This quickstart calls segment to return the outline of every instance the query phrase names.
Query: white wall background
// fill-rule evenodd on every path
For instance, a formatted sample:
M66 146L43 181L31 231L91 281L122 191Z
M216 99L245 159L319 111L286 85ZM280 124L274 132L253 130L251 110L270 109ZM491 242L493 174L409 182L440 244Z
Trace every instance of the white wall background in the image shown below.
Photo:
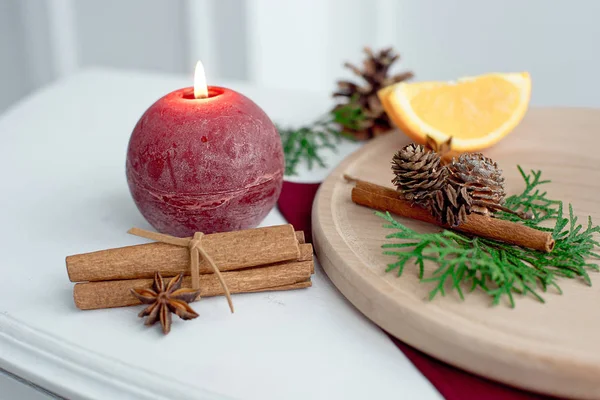
M414 70L417 80L446 79L492 71L530 71L534 82L532 105L600 106L600 53L597 49L600 38L600 0L248 0L0 0L0 111L34 90L92 65L191 75L196 59L203 59L209 78L246 80L262 85L303 89L331 91L337 78L350 75L342 66L343 61L361 62L363 46L392 46L402 54L402 62L396 68Z

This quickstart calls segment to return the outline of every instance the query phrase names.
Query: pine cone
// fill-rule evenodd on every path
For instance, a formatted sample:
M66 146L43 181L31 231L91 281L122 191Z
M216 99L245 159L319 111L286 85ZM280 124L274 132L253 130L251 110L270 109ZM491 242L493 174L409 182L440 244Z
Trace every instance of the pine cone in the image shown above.
M445 170L440 165L440 158L438 154L434 152L426 150L423 145L410 144L405 146L395 154L392 160L392 170L395 176L392 182L403 195L406 199L423 206L428 206L430 198L433 192L442 188L445 180Z
M464 153L447 164L443 164L441 156L437 151L447 152L450 142L439 145L429 140L427 145L408 144L395 154L392 160L392 169L395 176L392 182L405 199L428 210L440 223L455 227L463 223L468 215L472 213L491 215L497 211L502 211L514 214L524 219L533 218L530 214L511 210L502 205L505 197L504 178L496 162L478 153Z
M446 183L442 188L435 191L429 196L426 207L437 220L452 227L456 227L465 221L467 215L471 213L472 209L472 201L471 197L464 186L455 185L451 183Z
M349 63L343 64L366 82L362 85L349 81L337 81L338 89L332 96L347 98L333 109L336 110L352 101L360 108L365 118L355 128L345 127L345 131L359 140L366 140L386 132L392 128L392 124L379 99L377 92L384 87L412 78L413 72L404 72L392 76L388 76L389 67L400 57L390 48L380 50L376 55L368 46L364 50L367 56L363 63L363 70Z
M503 204L505 195L504 186L504 178L501 171L493 160L484 156L480 153L466 153L459 156L458 160L454 159L450 164L446 165L448 182L452 184L457 188L465 188L472 199L471 211L477 213L485 215L490 215L494 212L500 209L504 209Z

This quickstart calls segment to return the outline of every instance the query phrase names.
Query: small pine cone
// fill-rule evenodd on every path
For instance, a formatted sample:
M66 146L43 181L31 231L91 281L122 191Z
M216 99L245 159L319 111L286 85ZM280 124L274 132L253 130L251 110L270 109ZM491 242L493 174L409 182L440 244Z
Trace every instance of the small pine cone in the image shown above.
M392 170L395 176L392 182L403 195L408 200L424 206L428 204L430 195L436 190L441 189L445 178L444 168L440 166L440 158L437 153L426 150L423 145L409 144L404 147L393 156L392 163Z
M455 227L463 223L471 212L472 205L470 196L467 191L466 187L462 186L456 186L451 183L447 183L441 188L431 193L426 206L434 217L439 221L452 227Z
M477 213L485 215L489 215L501 207L505 197L504 184L504 179L502 172L494 161L484 156L480 153L467 153L459 156L458 160L454 160L444 168L448 170L447 178L449 183L456 187L465 187L472 200L471 211Z
M360 78L359 83L346 80L338 81L336 90L333 94L335 98L340 98L341 102L335 106L334 110L347 104L352 103L359 107L364 118L363 122L369 122L354 127L344 126L344 132L353 136L359 140L367 140L388 132L393 128L392 123L389 117L385 112L378 93L382 88L413 78L413 72L390 73L390 68L401 57L391 48L383 49L376 52L367 47L364 51L366 56L361 68L350 63L346 63L343 65Z

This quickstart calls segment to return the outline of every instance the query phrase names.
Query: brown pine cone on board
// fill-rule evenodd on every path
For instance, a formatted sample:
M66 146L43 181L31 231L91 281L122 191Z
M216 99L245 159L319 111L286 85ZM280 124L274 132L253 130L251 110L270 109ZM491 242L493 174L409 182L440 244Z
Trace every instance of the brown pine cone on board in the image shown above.
M472 200L465 187L457 186L451 183L446 183L443 187L433 192L427 199L426 207L437 220L452 227L456 227L465 221L467 217L472 211Z
M514 214L522 218L531 218L531 214L512 211L503 205L505 196L504 179L497 163L479 153L464 153L445 165L438 150L444 154L451 142L440 145L432 144L423 145L411 144L405 146L395 154L392 160L393 183L404 198L426 209L442 223L455 227L464 222L468 214L475 213L491 216L498 210Z
M424 145L410 144L405 146L395 154L392 160L392 170L395 176L392 182L404 198L429 210L431 214L442 223L455 226L463 222L471 210L471 198L466 188L447 180L447 169L441 165L441 158L437 152L429 150Z
M445 171L440 164L440 158L438 154L427 150L424 146L415 144L410 144L405 146L395 154L392 160L392 170L394 174L394 178L392 182L396 187L398 191L402 193L403 197L422 206L427 206L430 197L433 192L442 188L445 180Z
M471 211L485 215L492 215L496 210L504 209L503 204L505 196L504 183L504 178L501 171L498 167L497 163L479 153L466 153L461 155L446 166L447 172L447 181L456 187L465 188L472 199Z

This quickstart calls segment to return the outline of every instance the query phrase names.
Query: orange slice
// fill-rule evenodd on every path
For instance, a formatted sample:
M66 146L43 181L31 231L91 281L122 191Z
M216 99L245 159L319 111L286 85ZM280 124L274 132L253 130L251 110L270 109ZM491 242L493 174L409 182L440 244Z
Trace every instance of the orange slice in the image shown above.
M478 150L492 146L513 130L520 123L528 108L531 90L531 79L527 72L522 73L495 73L463 78L451 82L438 81L407 83L403 82L381 89L378 94L386 112L394 123L417 143L425 143L426 135L430 136L439 143L445 142L452 135L452 150L469 151Z

